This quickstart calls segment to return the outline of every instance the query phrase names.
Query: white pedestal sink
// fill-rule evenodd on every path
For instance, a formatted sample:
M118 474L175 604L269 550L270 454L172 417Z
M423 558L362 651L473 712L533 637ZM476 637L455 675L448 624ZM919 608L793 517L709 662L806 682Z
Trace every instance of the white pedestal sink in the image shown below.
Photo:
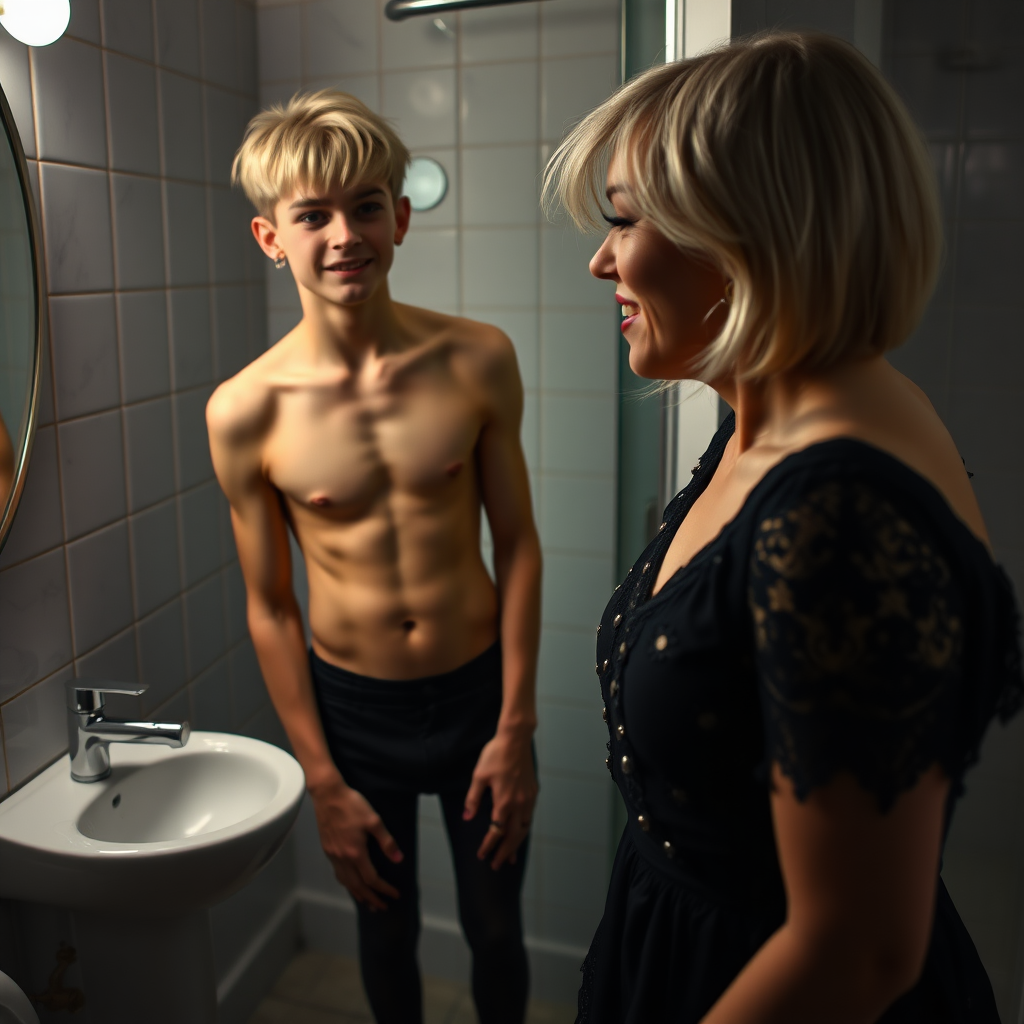
M94 1020L109 1024L212 1024L217 1014L207 908L247 883L281 846L296 817L305 786L299 763L279 748L241 735L195 732L183 749L121 743L110 745L112 774L97 783L73 782L66 756L0 804L0 896L72 909L87 1001Z

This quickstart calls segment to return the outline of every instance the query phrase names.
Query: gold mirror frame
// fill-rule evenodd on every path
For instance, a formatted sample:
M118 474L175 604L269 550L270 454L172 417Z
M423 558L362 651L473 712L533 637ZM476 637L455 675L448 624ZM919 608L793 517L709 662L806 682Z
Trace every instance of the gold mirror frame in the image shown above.
M28 404L27 416L22 415L23 435L11 439L15 444L15 475L9 494L0 498L2 513L0 517L0 552L9 534L24 487L31 450L37 424L42 357L46 334L46 296L43 284L42 249L34 199L24 152L14 119L5 94L0 87L0 119L16 165L27 224L33 276L33 289L36 319L35 342L27 400Z

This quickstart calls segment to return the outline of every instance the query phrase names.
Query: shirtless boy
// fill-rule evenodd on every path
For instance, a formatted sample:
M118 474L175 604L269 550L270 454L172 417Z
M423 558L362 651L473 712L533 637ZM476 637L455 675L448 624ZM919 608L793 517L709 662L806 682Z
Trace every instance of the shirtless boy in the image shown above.
M305 775L325 853L358 906L362 975L379 1024L416 1024L423 1019L417 957L416 807L419 792L439 794L453 855L462 924L473 955L472 987L481 1024L523 1024L529 979L519 910L525 848L537 787L530 742L536 723L534 680L538 641L541 561L519 433L523 398L513 347L497 328L391 301L386 277L411 220L409 201L399 195L409 154L391 128L352 96L326 90L265 111L251 121L232 172L259 212L251 227L264 253L294 275L304 312L298 327L216 391L208 404L207 419L216 475L227 496L246 590L248 623L267 688ZM288 527L302 550L308 573L311 650L307 652L291 578ZM494 583L479 552L481 503L494 538Z

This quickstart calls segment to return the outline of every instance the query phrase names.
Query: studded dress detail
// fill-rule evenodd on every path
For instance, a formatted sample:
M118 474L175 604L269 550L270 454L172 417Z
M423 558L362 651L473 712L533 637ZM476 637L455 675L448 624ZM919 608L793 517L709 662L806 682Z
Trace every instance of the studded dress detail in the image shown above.
M840 439L819 443L785 458L754 488L736 517L652 598L651 589L672 537L714 474L735 424L730 415L697 466L690 484L667 506L663 527L612 595L598 631L597 667L609 736L607 765L629 812L613 868L604 914L583 967L577 1024L696 1024L785 918L785 897L775 848L769 802L770 765L777 763L801 800L841 772L851 773L883 812L936 763L952 781L945 814L945 833L988 724L997 716L1006 721L1024 701L1016 603L1010 581L931 484L893 457L861 441ZM992 989L977 952L940 879L931 942L922 978L879 1019L885 1023L998 1024Z

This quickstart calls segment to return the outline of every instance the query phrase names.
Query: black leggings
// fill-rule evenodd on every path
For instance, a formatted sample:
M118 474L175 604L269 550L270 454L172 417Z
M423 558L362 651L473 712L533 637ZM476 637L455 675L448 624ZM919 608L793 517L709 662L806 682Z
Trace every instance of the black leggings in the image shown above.
M397 865L386 859L372 837L368 842L370 857L379 874L401 893L398 899L381 896L388 904L387 912L372 912L357 903L362 979L378 1024L422 1024L422 996L417 954L420 921L417 876L417 807L419 793L438 793L453 856L461 923L472 954L472 989L480 1024L523 1024L528 994L528 964L522 936L520 897L526 862L526 843L519 849L515 865L506 863L497 872L475 855L490 825L491 796L488 790L474 820L462 821L463 804L480 750L494 735L501 704L501 648L496 644L470 662L444 675L409 681L386 681L359 676L326 662L310 651L310 665L322 721L333 757L348 785L362 793L381 817L405 857Z

